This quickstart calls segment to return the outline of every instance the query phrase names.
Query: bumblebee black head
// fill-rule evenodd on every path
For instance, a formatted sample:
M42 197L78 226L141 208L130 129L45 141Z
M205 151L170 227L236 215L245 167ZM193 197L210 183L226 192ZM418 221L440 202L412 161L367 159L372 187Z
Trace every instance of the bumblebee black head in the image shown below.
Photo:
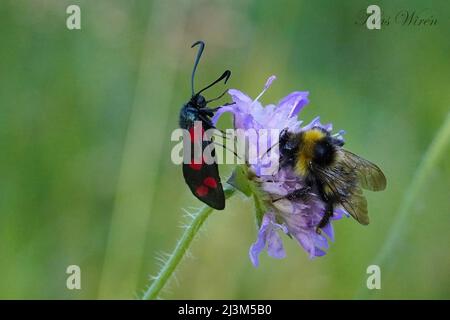
M323 166L331 164L333 162L335 154L335 150L333 145L330 142L327 137L324 138L316 142L314 146L313 155L313 161L318 164Z
M207 101L200 93L201 93L224 79L224 83L226 84L231 75L231 71L227 70L216 80L209 85L199 91L199 92L195 93L194 87L194 83L195 73L203 51L205 46L204 41L197 41L191 46L194 47L198 45L200 46L197 54L192 73L191 78L191 91L192 95L191 102L197 106L201 108L205 107L209 102L214 101L221 98L226 92L224 92L219 96L213 99Z

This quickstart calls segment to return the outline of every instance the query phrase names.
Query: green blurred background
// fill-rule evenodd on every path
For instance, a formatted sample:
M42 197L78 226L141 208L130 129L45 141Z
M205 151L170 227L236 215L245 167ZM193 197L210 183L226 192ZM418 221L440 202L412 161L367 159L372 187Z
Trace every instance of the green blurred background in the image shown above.
M230 200L225 211L212 215L161 298L206 298L243 299L354 298L358 291L370 298L450 298L449 161L441 158L413 206L399 244L382 267L382 289L365 293L366 270L382 246L420 160L448 113L450 97L449 1L376 1L384 14L394 17L401 10L429 11L438 21L437 26L403 26L392 23L375 32L355 23L372 1L117 1L2 0L0 10L0 298L86 299L139 297L159 267L158 259L172 250L186 220L181 209L200 205L185 186L180 167L171 164L171 132L177 125L179 108L190 96L189 79L195 53L189 46L198 39L206 41L206 50L198 70L197 87L208 83L228 67L233 73L228 85L256 97L268 76L275 74L278 78L261 102L273 103L294 90L309 90L311 102L299 116L307 122L317 115L337 129L346 129L347 148L381 165L388 179L388 189L380 194L367 193L372 223L366 228L347 218L335 223L336 239L326 256L311 261L293 240L283 237L288 258L278 261L263 254L260 268L254 269L248 258L248 248L257 236L251 202L237 196ZM77 3L81 8L81 30L66 30L66 6ZM66 289L66 267L72 264L81 266L82 290ZM222 85L208 92L207 97L214 97L223 89ZM230 116L220 121L220 128L230 127ZM233 168L224 166L221 171L224 178Z

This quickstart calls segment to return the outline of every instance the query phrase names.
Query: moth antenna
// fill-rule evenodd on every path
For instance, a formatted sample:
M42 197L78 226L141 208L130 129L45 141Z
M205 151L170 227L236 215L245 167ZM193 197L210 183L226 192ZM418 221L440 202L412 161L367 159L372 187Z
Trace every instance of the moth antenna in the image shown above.
M197 94L199 94L209 88L213 86L217 83L223 80L224 78L224 84L226 84L228 80L231 75L231 71L230 70L226 70L219 78L209 85L198 92Z
M222 94L215 98L210 100L207 100L206 103L209 103L220 99L227 93L228 89L226 89Z
M203 41L197 41L190 47L192 48L198 45L200 45L199 49L198 50L194 65L191 77L191 88L192 96L196 95L195 94L194 87L194 79L196 71L198 65L204 49L205 45Z

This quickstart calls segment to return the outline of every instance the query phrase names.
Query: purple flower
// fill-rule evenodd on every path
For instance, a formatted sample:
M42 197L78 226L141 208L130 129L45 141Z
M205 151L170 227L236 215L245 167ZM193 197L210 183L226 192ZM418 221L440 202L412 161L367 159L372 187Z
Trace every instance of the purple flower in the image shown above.
M301 92L299 91L293 92L281 100L277 105L271 104L264 107L258 100L265 92L276 78L275 76L270 76L267 81L262 92L254 100L240 91L235 89L231 89L227 92L231 95L234 104L222 107L216 113L212 120L215 125L222 113L229 112L233 113L234 125L235 129L253 130L268 129L282 130L287 128L291 131L298 131L302 122L297 120L297 115L304 106L309 103L308 96L309 92ZM256 141L253 141L253 146L256 150L256 155L265 155L257 159L250 159L249 163L258 162L251 167L259 177L263 173L267 174L267 165L274 159L266 159L270 156L266 152L271 146L276 144L271 141L270 137L262 137L265 143L261 146L259 136ZM270 154L276 157L278 163L278 154ZM269 170L278 169L277 167Z
M275 216L274 212L268 211L264 216L260 228L256 242L251 246L250 251L250 259L254 266L259 266L259 253L267 246L267 251L269 256L280 259L285 257L285 253L280 235L276 232L280 230L287 234L288 231L285 225L282 225L275 222Z
M297 115L304 106L309 103L308 96L309 92L294 92L290 94L283 99L276 105L271 104L263 107L258 100L270 86L277 77L271 76L267 81L262 92L254 100L240 91L235 89L231 89L227 92L231 95L234 105L225 106L218 110L211 121L215 124L220 116L226 112L230 112L234 114L234 125L235 129L281 129L288 128L292 131L298 129L301 123L297 120Z
M316 228L324 213L324 203L317 195L311 192L306 195L303 200L289 200L282 197L296 190L306 187L303 179L297 175L289 168L282 168L274 177L261 177L261 187L264 192L270 196L268 207L275 212L278 219L287 229L286 233L292 236L304 249L308 253L310 258L325 255L328 245L328 241L327 237L334 242L334 232L331 223L327 224L322 230L324 234L317 234ZM331 220L341 219L346 212L340 209L336 209ZM253 245L250 250L250 255L254 256L263 251Z
M293 191L300 189L306 185L303 178L297 175L290 168L281 168L269 175L261 173L262 162L258 162L249 166L256 175L254 182L259 190L258 196L263 204L263 209L258 220L259 224L259 230L256 242L251 245L249 253L250 259L254 266L259 266L259 255L265 248L271 257L284 259L285 255L280 234L287 234L297 241L309 255L312 258L325 255L328 248L328 240L334 241L334 232L330 221L322 230L322 234L316 233L316 228L324 213L324 204L317 194L310 192L301 200L290 200L284 197ZM318 117L306 126L301 127L302 122L297 119L297 115L308 102L308 92L294 92L286 96L276 105L271 104L264 107L258 100L270 86L276 76L271 76L267 81L263 91L254 100L240 91L233 89L228 91L232 98L234 104L222 107L213 118L213 123L217 122L218 118L225 112L231 112L233 116L235 129L276 129L281 130L286 129L292 132L297 132L301 130L307 130L313 127L321 127L331 133L332 128L331 124L322 125ZM331 220L339 219L344 215L349 215L342 209L336 209ZM343 132L339 132L335 137L342 139Z

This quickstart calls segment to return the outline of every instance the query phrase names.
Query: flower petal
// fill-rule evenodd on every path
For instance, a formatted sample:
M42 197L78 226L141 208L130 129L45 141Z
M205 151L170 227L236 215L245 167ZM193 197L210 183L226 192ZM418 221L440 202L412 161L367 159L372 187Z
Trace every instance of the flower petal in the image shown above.
M289 118L296 116L306 104L310 103L309 102L308 98L309 92L303 92L297 91L290 94L284 98L280 101L277 108L277 112L284 111L284 110L288 111L287 116Z
M331 219L333 220L337 220L342 218L343 216L350 217L350 215L345 209L341 208L337 208L336 210L335 208L333 215Z
M311 258L316 257L320 257L326 255L326 251L319 249L320 248L315 248L314 256Z
M334 242L334 230L330 221L326 226L322 228L322 230L330 239L330 240Z
M222 114L226 112L230 112L234 114L238 111L232 105L230 106L224 106L219 109L214 115L211 119L212 123L215 125Z
M253 101L249 96L240 91L236 89L229 89L228 92L231 96L233 101L236 103L251 104Z
M321 235L316 232L313 236L315 247L315 248L328 249L329 245L328 244L327 238L325 236Z
M300 232L298 233L293 235L299 243L309 255L310 257L314 256L315 248L314 244L310 237L309 237L307 233Z
M281 259L285 257L285 253L282 242L281 238L274 228L270 228L268 231L267 238L266 240L268 248L267 249L269 256L273 257L274 258Z
M259 264L259 255L264 248L265 248L266 242L266 237L267 229L269 225L270 221L267 217L266 219L267 214L266 214L263 219L257 238L256 242L251 245L249 252L249 256L252 263L256 268Z
M276 223L273 213L268 212L264 215L259 232L257 238L256 242L251 245L249 252L249 256L252 263L256 268L259 264L259 255L267 245L267 249L269 256L280 259L285 257L285 252L282 243L281 237L278 235L277 230L280 229L284 232L287 233L286 227Z

